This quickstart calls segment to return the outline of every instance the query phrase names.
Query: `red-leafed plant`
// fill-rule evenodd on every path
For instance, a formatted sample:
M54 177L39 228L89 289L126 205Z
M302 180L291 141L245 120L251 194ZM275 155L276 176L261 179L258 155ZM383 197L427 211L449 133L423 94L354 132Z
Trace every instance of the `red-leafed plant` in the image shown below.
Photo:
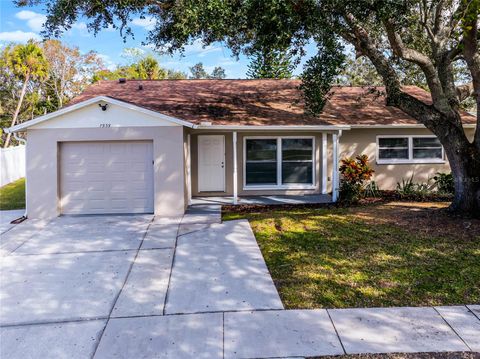
M374 170L369 166L368 155L359 155L354 158L345 158L341 160L341 165L339 169L341 175L340 190L340 199L345 202L357 202L361 196L364 188L365 182L370 180L374 172Z

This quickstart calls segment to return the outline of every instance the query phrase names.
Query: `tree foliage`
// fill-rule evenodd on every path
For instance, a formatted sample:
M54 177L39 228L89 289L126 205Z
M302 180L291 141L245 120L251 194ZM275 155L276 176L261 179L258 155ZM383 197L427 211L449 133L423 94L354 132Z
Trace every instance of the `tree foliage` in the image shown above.
M19 115L22 109L23 102L28 88L33 82L42 81L48 76L48 63L41 48L32 41L30 41L26 44L12 45L8 46L2 51L1 64L6 77L11 76L17 84L19 93L11 120L10 126L16 125L18 121ZM4 143L4 147L8 147L12 135L8 133ZM14 86L13 91L16 91Z
M159 66L158 62L153 56L149 55L141 59L136 65L136 71L138 75L139 79L145 79L149 80L162 79L166 78L167 72Z
M224 79L226 78L226 74L225 69L219 66L216 66L212 71L211 76L210 74L209 78L214 79Z
M209 77L208 73L207 72L204 67L202 62L200 62L190 67L189 66L190 74L191 72L190 79L205 79Z
M50 89L56 99L57 108L62 107L64 103L81 92L90 82L91 74L98 70L102 65L102 60L96 53L92 51L82 54L78 47L70 47L57 40L47 40L40 44L48 64L48 77L46 84Z
M248 78L257 79L265 78L280 79L286 79L294 77L292 72L295 66L292 60L292 56L288 50L263 49L261 50L256 50L251 56L251 61L248 66L247 75Z
M224 79L226 76L225 70L222 67L218 66L214 68L211 74L208 73L204 67L202 62L200 62L189 68L191 73L190 78L191 79Z
M319 50L318 58L307 65L305 79L311 74L323 71L327 74L336 73L340 64L329 44L345 42L353 47L358 55L368 58L381 78L385 88L387 103L402 110L436 134L444 147L456 179L455 198L451 208L457 211L480 215L480 92L480 39L479 32L480 0L459 0L455 1L435 0L321 0L255 0L239 1L209 0L184 1L170 0L157 1L145 0L104 1L90 0L17 0L22 5L48 3L48 14L45 33L54 35L71 26L79 16L87 16L90 20L88 27L95 32L106 26L119 24L123 35L130 34L129 21L132 15L152 15L157 21L147 40L158 48L172 52L200 38L205 45L221 40L237 55L242 52L249 55L262 48L291 48L295 55L302 56L305 45L314 39ZM422 72L432 99L431 105L404 91L396 65L399 60ZM477 126L473 141L469 140L462 125L460 104L473 94L476 105ZM468 75L468 82L462 85L455 82L454 67L463 63ZM316 86L320 83L325 90L336 76L327 76L324 81L317 75L310 83ZM319 101L316 95L306 100ZM326 64L320 65L321 58L326 59ZM321 106L308 106L318 111Z

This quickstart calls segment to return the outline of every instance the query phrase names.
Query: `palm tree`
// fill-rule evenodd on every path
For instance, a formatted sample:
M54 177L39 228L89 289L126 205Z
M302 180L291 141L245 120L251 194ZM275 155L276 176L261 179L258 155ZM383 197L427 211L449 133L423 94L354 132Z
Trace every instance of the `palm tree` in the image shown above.
M146 56L138 62L137 67L137 71L140 79L146 79L150 80L161 79L165 78L165 71L162 69L160 67L157 60L152 56Z
M23 84L17 105L12 119L11 126L15 126L23 102L28 84L30 80L45 78L47 76L48 64L41 48L37 44L30 40L26 45L17 45L6 49L5 64L19 80L23 81ZM8 133L4 146L5 148L9 145L11 137L11 133Z

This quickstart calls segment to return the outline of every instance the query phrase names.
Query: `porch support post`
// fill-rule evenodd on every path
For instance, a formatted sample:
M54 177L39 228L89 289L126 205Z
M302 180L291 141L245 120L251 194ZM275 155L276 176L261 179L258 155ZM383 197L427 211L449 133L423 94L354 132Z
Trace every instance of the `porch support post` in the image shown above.
M237 165L237 133L235 130L233 133L233 186L233 204L238 204L238 190Z
M327 133L322 133L322 194L327 194L327 177L328 179L327 159L328 155L327 150Z
M338 149L339 135L341 134L333 134L333 161L332 172L333 170L332 177L333 181L332 182L332 198L333 202L337 202L339 193L339 168Z
M191 135L187 133L187 165L186 163L187 169L187 197L188 205L192 205L192 189L191 168Z

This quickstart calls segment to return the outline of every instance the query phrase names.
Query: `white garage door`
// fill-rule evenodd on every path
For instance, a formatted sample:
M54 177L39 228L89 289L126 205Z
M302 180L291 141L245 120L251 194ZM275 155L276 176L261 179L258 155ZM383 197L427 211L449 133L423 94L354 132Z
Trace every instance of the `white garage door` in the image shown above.
M62 143L60 149L60 205L62 214L98 214L121 213L153 213L153 150L152 142L146 141L116 141L112 142L74 142Z

